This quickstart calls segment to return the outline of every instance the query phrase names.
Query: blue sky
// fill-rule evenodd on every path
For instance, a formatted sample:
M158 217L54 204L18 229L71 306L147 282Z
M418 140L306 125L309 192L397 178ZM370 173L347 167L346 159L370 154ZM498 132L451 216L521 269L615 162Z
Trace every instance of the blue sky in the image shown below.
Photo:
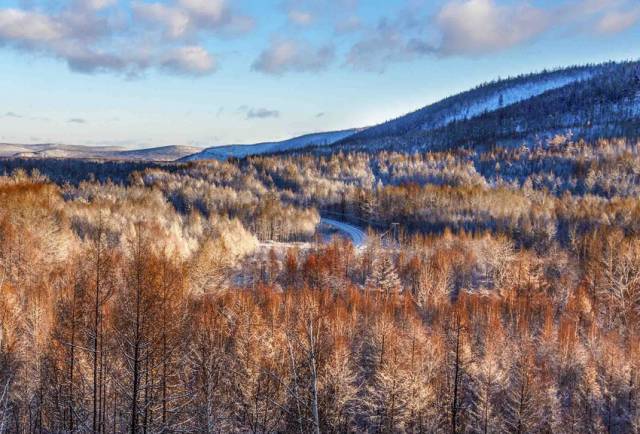
M550 1L488 0L7 0L0 0L0 142L19 143L54 142L138 147L175 144L206 146L280 139L310 132L364 126L387 120L488 80L565 65L637 58L640 41L640 2L636 0L566 0Z

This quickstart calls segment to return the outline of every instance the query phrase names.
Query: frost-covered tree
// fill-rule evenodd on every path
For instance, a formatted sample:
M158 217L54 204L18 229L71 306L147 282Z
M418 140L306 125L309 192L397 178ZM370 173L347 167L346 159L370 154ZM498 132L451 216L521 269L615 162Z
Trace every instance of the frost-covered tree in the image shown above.
M374 260L373 269L371 274L367 280L367 287L381 292L386 295L390 295L401 291L402 287L393 259L389 255L384 255L375 259Z

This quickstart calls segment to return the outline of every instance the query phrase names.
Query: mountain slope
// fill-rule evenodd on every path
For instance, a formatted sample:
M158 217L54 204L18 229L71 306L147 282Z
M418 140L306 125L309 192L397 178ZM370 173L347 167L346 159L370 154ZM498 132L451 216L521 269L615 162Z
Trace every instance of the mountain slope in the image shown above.
M22 145L0 143L0 157L9 157L19 153L30 152L30 149Z
M157 161L174 161L199 152L203 149L201 148L190 146L166 146L162 147L134 150L122 151L115 153L118 157L126 159Z
M627 62L568 68L550 72L543 72L490 83L446 99L399 118L364 130L335 144L332 149L358 149L362 150L391 149L411 151L489 144L515 144L538 141L556 134L571 134L575 137L606 137L621 136L635 137L637 133L640 75L638 63Z
M0 157L43 158L76 158L99 159L128 160L161 161L174 161L189 155L199 152L201 148L186 146L168 146L134 150L131 150L124 147L108 146L103 147L97 146L68 145L60 144L36 144L24 145L0 144Z
M337 131L309 134L282 141L260 143L256 144L238 145L230 145L208 148L196 154L183 158L184 161L191 161L213 159L224 160L228 158L242 158L247 156L291 151L310 146L324 146L333 144L352 135L358 131L357 129L351 129L349 130Z

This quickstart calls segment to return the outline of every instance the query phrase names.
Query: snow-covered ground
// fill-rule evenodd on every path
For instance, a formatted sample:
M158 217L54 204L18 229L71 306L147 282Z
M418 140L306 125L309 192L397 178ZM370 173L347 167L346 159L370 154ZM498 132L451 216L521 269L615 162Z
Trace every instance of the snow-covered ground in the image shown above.
M595 72L589 71L583 71L575 74L562 76L545 80L528 82L505 89L483 99L469 101L467 104L458 107L441 121L436 124L426 124L422 126L423 130L430 130L450 123L459 120L469 119L480 115L486 112L491 112L542 94L550 90L557 89L577 81L586 80L592 77Z
M361 229L350 224L335 220L322 217L319 229L321 233L326 232L321 230L321 227L329 228L340 233L343 237L350 239L356 249L361 249L366 245L367 239L366 233ZM264 241L258 244L257 252L264 253L273 250L281 254L292 248L296 248L300 250L306 250L313 247L313 242L290 242ZM323 238L328 242L331 238L327 236Z
M367 238L365 232L358 228L352 225L346 223L331 219L326 218L322 218L320 223L329 226L341 232L349 238L350 238L355 248L361 248L365 246Z
M292 248L296 248L300 250L305 250L310 249L314 244L310 242L285 242L273 241L263 241L259 243L257 251L262 253L271 251L272 250L283 253Z

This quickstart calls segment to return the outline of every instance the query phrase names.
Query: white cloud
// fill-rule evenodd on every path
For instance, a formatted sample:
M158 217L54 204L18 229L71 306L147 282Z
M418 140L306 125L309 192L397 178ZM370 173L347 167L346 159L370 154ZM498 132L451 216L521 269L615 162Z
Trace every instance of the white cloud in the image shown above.
M336 54L332 45L314 46L305 41L289 39L274 39L269 47L267 47L253 63L252 69L266 74L281 75L287 72L295 72L318 71L326 69L333 60Z
M529 43L546 34L577 34L602 37L621 33L640 24L640 0L560 0L543 8L537 0L445 0L437 11L427 7L429 0L408 0L394 13L391 7L378 23L362 21L358 14L358 0L279 0L273 7L285 13L289 22L299 26L316 25L325 32L325 43L298 38L296 26L287 26L256 57L251 69L264 73L279 75L291 72L312 72L324 70L335 60L334 37L338 45L351 41L344 63L355 68L380 71L393 62L410 61L420 56L482 56ZM127 75L140 75L151 68L173 73L203 75L217 70L217 57L204 48L206 39L243 34L256 27L254 18L240 13L237 0L70 0L56 2L45 0L23 0L15 2L23 7L0 7L0 47L35 53L64 61L72 70L86 73L111 72Z
M132 5L132 9L137 16L143 20L153 23L159 23L164 27L166 32L170 37L175 38L181 37L185 35L189 29L190 23L190 17L186 12L177 8L167 6L161 3L150 3L136 2Z
M171 52L162 62L163 67L171 71L178 73L187 73L196 75L203 74L207 74L215 71L216 67L215 59L203 48L199 46L188 46L179 48Z
M626 30L634 26L640 22L640 7L637 7L631 10L616 10L605 14L596 22L596 30L602 34L615 34Z
M441 33L442 40L439 52L444 55L478 55L503 50L533 39L547 29L551 23L550 17L546 11L532 6L526 3L506 6L499 5L493 0L467 0L463 1L454 1L447 4L441 9L436 18L436 23Z
M224 0L178 0L172 3L148 2L137 1L131 6L135 15L149 25L158 25L164 29L165 33L172 38L180 38L194 35L200 32L214 32L232 34L241 34L250 31L255 25L254 20L250 17L233 12Z
M76 4L80 7L82 7L94 10L100 10L117 4L117 0L76 0Z
M432 47L416 40L407 38L408 31L405 23L400 20L392 22L383 19L375 28L369 29L363 38L352 46L347 55L346 64L358 69L382 72L389 63L410 60L421 54L435 51Z
M283 11L286 15L288 22L296 26L308 26L320 23L327 23L339 33L344 33L352 31L358 27L360 23L359 17L357 16L358 0L279 0Z
M288 12L288 19L293 23L298 25L305 26L310 25L313 21L313 15L309 12L293 9Z
M145 68L146 60L141 58L137 59L132 56L124 57L120 55L86 48L78 44L72 44L67 46L56 49L56 55L64 59L67 63L70 69L76 72L86 73L105 72L116 71L134 75L140 70Z
M248 17L234 13L223 0L174 0L170 3L148 3L136 0L131 6L133 13L128 18L118 6L117 0L71 0L65 7L51 9L48 13L45 9L32 9L0 8L0 46L10 47L17 50L33 52L65 61L71 70L84 73L113 72L130 76L137 76L152 68L180 74L202 75L214 72L217 66L215 57L202 47L200 32L217 30L227 33L251 29L253 21Z
M48 16L39 13L14 9L0 9L0 40L11 41L26 43L40 43L59 39L63 37L67 31L64 26Z
M229 12L227 8L226 0L178 0L178 5L182 7L190 13L194 17L204 23L207 23L214 26L222 23Z
M640 23L640 7L637 0L564 0L546 8L536 6L525 0L448 0L431 18L417 7L400 11L397 15L384 18L374 27L368 26L348 52L345 63L357 69L382 71L391 63L412 60L423 55L475 57L495 53L528 43L551 32L580 33L589 35L603 35L618 34Z

